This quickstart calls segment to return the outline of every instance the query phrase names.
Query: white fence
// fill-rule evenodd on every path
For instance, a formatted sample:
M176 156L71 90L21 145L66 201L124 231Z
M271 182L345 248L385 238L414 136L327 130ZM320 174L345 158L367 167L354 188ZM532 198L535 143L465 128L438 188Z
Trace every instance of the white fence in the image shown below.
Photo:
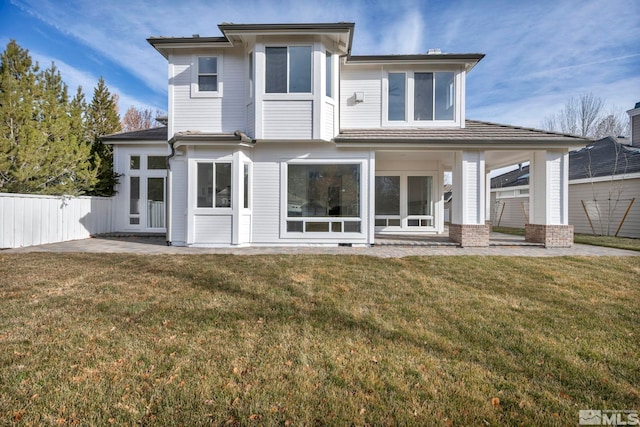
M87 238L96 234L113 232L112 207L112 198L98 197L85 197L53 196L0 193L0 248L13 248Z

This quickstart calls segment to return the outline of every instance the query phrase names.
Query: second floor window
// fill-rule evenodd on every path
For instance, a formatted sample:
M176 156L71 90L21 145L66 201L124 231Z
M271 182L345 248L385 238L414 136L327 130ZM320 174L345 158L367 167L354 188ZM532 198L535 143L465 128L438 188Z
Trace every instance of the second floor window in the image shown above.
M266 93L312 93L312 51L311 46L289 46L287 47L269 47L265 48L266 60L265 89Z
M455 117L454 110L455 88L454 84L455 78L454 72L389 72L388 77L387 108L387 121L393 122L453 121Z
M218 70L217 57L198 57L198 90L201 92L216 92L218 89Z

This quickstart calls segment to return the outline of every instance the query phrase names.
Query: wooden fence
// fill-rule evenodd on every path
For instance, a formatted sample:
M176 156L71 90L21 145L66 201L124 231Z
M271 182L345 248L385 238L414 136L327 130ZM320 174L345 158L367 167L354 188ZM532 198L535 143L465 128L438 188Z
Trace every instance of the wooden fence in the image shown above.
M12 248L52 243L87 238L96 234L113 232L112 203L113 198L32 195L5 193L0 193L0 248Z

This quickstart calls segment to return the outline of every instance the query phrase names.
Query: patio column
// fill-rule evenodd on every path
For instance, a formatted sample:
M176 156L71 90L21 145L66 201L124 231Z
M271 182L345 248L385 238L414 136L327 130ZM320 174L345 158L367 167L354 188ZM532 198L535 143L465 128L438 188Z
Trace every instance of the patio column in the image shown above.
M573 243L573 226L568 224L568 151L537 151L533 152L530 163L530 191L529 224L525 224L525 240L534 243L542 243L547 247L570 247Z
M456 151L454 155L454 159L452 171L452 213L451 224L449 228L449 238L464 247L484 247L489 245L489 226L485 223L486 185L486 179L484 155L484 151Z

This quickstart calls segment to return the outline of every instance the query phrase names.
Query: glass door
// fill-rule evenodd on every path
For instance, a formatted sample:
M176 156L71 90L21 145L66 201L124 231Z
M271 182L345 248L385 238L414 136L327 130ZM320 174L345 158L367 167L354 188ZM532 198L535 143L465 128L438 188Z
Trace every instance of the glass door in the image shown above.
M165 178L161 177L149 177L147 181L147 228L165 228Z

